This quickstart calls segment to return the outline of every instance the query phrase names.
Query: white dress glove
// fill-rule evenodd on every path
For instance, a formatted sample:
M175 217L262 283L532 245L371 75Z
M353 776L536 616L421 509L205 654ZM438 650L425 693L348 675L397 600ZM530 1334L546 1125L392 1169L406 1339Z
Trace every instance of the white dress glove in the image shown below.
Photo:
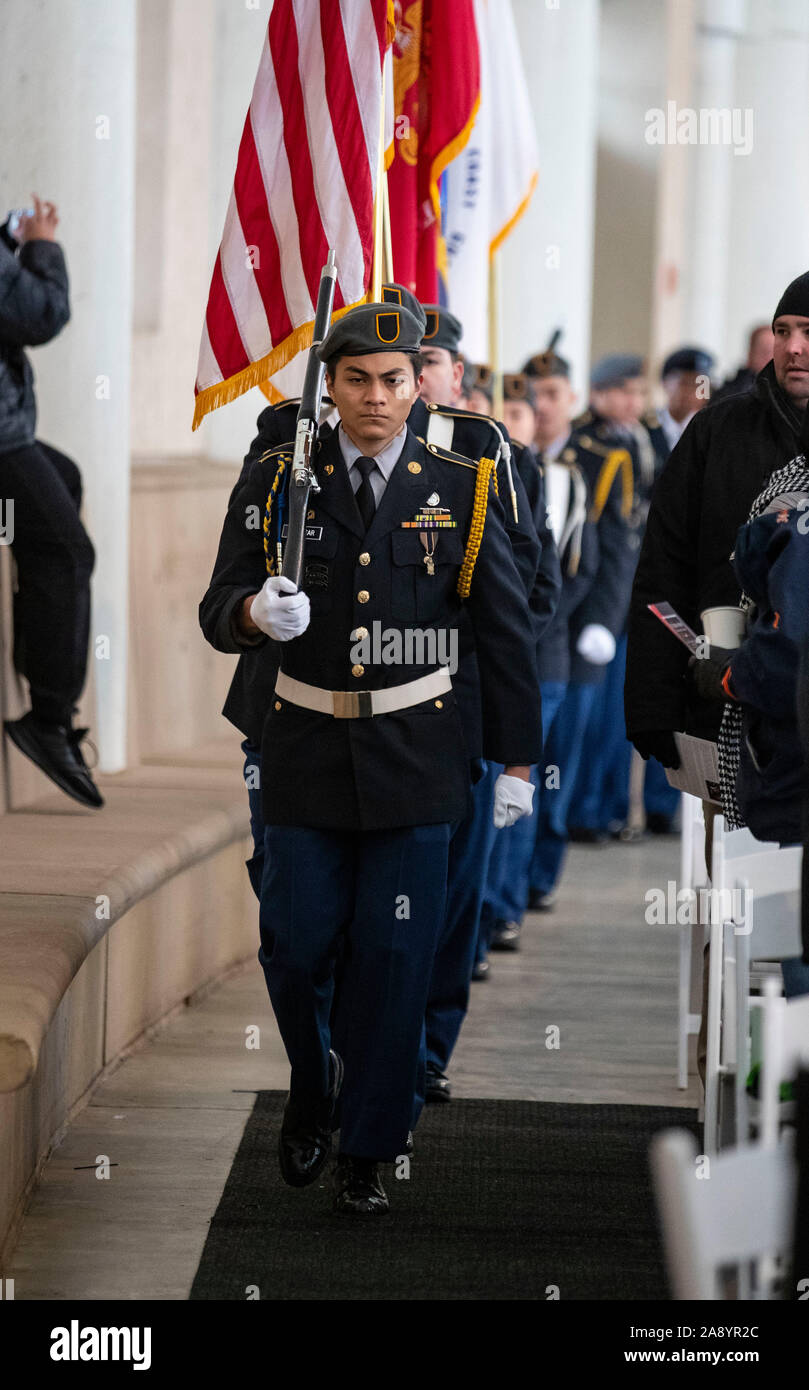
M294 583L284 576L272 576L267 579L262 589L254 598L250 608L250 618L261 630L274 640L284 642L301 635L310 623L310 600L303 591L296 591Z
M520 817L531 815L533 803L534 784L501 772L495 781L493 821L496 828L503 828L513 825Z
M586 660L595 665L600 666L608 664L613 659L616 649L615 639L610 631L601 624L589 624L582 629L577 641L577 652Z

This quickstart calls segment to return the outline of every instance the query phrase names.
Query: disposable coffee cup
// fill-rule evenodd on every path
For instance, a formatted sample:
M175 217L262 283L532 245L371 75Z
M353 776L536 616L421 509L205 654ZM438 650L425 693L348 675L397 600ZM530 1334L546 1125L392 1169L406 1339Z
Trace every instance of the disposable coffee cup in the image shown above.
M704 632L711 645L727 650L732 650L738 647L744 639L746 615L742 608L731 606L722 606L707 609L700 614Z

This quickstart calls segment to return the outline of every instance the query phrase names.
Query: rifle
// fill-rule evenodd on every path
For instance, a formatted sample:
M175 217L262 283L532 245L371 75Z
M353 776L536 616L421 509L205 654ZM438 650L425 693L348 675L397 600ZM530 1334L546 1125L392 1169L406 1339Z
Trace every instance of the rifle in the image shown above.
M288 529L281 573L294 582L296 589L300 588L303 564L306 520L310 491L319 492L320 488L314 475L312 464L315 443L317 439L325 366L317 356L316 350L329 330L337 274L335 253L330 249L326 265L322 269L314 324L312 345L310 349L297 419L292 469L288 493L289 513Z

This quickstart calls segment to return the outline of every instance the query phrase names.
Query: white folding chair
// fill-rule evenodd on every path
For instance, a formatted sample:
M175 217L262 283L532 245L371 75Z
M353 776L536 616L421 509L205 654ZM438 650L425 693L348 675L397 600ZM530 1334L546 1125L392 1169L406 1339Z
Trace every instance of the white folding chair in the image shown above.
M751 1263L763 1272L749 1296L760 1299L774 1298L773 1257L789 1255L792 1239L797 1187L797 1174L790 1143L782 1142L772 1149L750 1144L710 1158L698 1154L696 1141L689 1132L677 1128L656 1135L651 1145L651 1162L670 1284L674 1300L721 1300L720 1270L736 1265L741 1275Z
M778 1141L781 1084L793 1080L800 1066L809 1066L809 995L788 1000L779 994L777 987L773 981L766 981L760 1005L763 1013L762 1042L762 1059L759 1093L760 1120L758 1141L767 1148L774 1148Z
M749 1122L746 1081L749 1064L749 1008L751 961L777 961L800 952L800 885L802 850L756 840L747 829L726 832L723 817L715 817L712 862L704 1142L706 1154L716 1153L723 1142L743 1142L748 1138Z
M678 994L677 1084L680 1089L688 1089L688 1038L699 1033L701 1019L700 1006L704 927L700 920L680 926ZM683 792L680 865L680 888L698 893L707 883L704 849L705 826L702 804L699 798Z

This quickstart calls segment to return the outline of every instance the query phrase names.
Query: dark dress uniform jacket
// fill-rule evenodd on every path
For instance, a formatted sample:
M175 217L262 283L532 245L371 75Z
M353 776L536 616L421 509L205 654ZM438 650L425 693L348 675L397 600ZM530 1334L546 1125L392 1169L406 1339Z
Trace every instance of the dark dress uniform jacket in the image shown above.
M438 664L367 664L359 680L352 673L352 632L363 626L372 635L375 621L390 631L457 628L464 606L455 589L472 520L477 471L467 460L426 448L408 429L403 450L365 535L336 433L320 445L315 469L322 491L309 499L314 538L307 539L303 586L311 601L311 621L303 635L279 646L282 670L293 678L327 690L382 689L412 681L437 668ZM468 808L469 761L454 692L404 710L371 718L337 719L273 698L261 739L263 808L266 824L370 830L461 820ZM487 516L466 608L474 629L480 678L485 754L497 762L529 764L541 753L540 697L536 677L531 617L503 524L502 510L490 484ZM205 637L220 651L246 651L231 621L243 598L262 588L266 574L261 532L244 524L247 508L263 510L281 457L291 463L291 448L282 448L256 463L226 517L212 581L199 609ZM458 525L435 532L434 575L428 575L418 529L403 527L435 491ZM262 641L250 651L260 657ZM359 554L371 555L363 566Z
M592 417L588 415L586 424L574 426L567 445L560 456L562 462L575 463L583 475L588 489L588 518L592 525L587 541L587 569L593 577L581 599L569 616L568 630L570 667L569 679L576 684L600 684L606 675L607 665L597 666L585 660L577 651L577 641L584 628L592 624L604 625L616 639L622 634L627 615L637 554L629 524L634 500L631 453L613 440L596 439L590 428Z
M507 477L503 460L498 463L498 485L515 564L528 596L537 636L546 628L556 601L553 550L545 547L537 534L530 500L526 495L519 466L512 469L519 518L515 521L508 496ZM279 662L279 646L268 640L258 661L244 657L239 659L222 713L256 746L260 745L265 715L272 699ZM470 758L481 757L482 736L479 692L473 635L468 620L463 620L459 637L460 667L454 681ZM252 464L269 450L294 439L299 401L295 399L265 408L258 417L257 430L230 498L231 504L249 476ZM454 424L453 451L473 460L496 455L500 441L493 424L485 417L458 410L452 412ZM415 400L407 423L417 436L426 436L430 411L422 399ZM329 426L320 425L320 439L328 438Z
M700 613L709 607L739 604L741 590L730 559L738 529L748 518L750 507L773 471L790 461L799 451L800 416L777 385L772 362L759 373L752 391L709 404L692 419L671 454L655 485L632 594L625 692L625 715L628 734L657 730L682 730L707 738L717 738L722 705L700 700L687 677L688 650L648 611L647 604L667 601L696 632L701 631Z

